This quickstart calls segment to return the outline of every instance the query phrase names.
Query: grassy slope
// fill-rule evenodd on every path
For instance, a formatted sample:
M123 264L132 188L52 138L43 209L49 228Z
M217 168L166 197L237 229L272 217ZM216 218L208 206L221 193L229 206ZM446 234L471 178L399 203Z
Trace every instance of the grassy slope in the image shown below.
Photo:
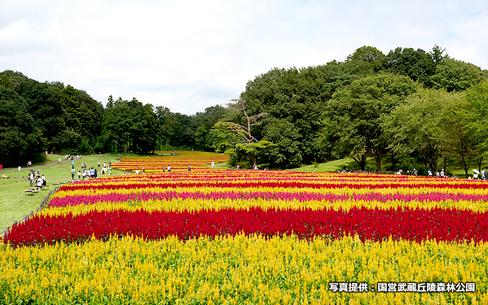
M318 164L318 166L312 165L304 165L298 168L290 169L291 171L308 172L334 172L338 170L342 170L344 166L349 169L353 168L358 169L359 167L357 163L351 158L346 158ZM452 174L456 175L459 177L464 178L465 174L464 170L460 168L456 163L450 162L447 167L447 171ZM375 168L376 166L375 162L373 158L367 158L367 166L370 168ZM383 169L387 168L391 164L389 158L384 158L382 165ZM478 168L476 167L478 166L472 165L469 172L471 175L473 174L472 169ZM485 162L482 167L488 168L488 162ZM438 170L443 166L439 163Z
M38 164L34 165L30 168L23 168L19 172L16 168L13 170L8 168L0 170L0 176L4 175L12 178L8 179L0 179L0 234L3 234L3 228L12 225L14 220L21 220L23 216L30 213L30 211L35 211L50 190L43 190L33 195L26 195L24 191L30 187L29 182L26 178L31 168L35 170L40 169L40 172L46 176L47 183L52 190L52 183L67 182L71 180L71 161L63 162L59 164L55 163L60 155L48 155L48 164ZM112 162L112 164L117 163L117 154L104 154L100 155L94 155L84 156L80 159L75 159L75 168L78 172L82 163L84 163L89 167L97 168L98 162ZM113 169L112 175L122 174L124 172Z

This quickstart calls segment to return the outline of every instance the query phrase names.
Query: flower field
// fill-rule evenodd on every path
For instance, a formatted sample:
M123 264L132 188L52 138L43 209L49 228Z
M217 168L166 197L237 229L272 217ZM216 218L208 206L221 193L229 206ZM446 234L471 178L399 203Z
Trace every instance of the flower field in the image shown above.
M166 171L170 167L172 171L177 171L188 170L188 166L191 165L191 170L197 170L208 169L212 162L217 163L224 162L229 160L229 156L222 154L200 152L180 151L175 151L173 155L168 152L157 152L164 154L163 156L151 157L142 157L138 158L134 157L126 158L120 158L120 162L111 166L120 170L134 171L138 170L142 172L142 168L146 172L159 172Z
M53 195L47 208L26 221L11 228L0 247L0 304L22 302L68 304L76 303L173 304L488 304L488 189L484 181L443 179L396 175L301 173L284 171L212 170L202 165L201 170L113 176L66 185ZM142 158L124 163L138 162L150 171Z

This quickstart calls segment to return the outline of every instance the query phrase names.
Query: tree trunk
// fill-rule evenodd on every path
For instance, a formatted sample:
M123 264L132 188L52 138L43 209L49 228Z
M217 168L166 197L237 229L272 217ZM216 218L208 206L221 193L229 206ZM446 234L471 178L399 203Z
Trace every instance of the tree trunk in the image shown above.
M378 153L375 153L374 157L375 155L376 167L378 172L382 172L382 154Z
M432 170L433 174L436 170L437 164L439 159L439 155L437 146L435 145L427 145L424 149L420 150L423 157L427 162L429 167Z
M255 152L252 152L253 164L253 169L256 169L257 167L257 160Z
M358 164L362 172L363 170L364 172L366 165L366 156L363 154L358 157L360 158L354 157L353 156L354 161Z
M464 155L461 155L460 160L461 165L465 172L465 178L468 178L468 173L469 167L464 157Z
M396 171L397 163L397 159L395 158L395 154L392 150L391 155L391 161L393 170Z

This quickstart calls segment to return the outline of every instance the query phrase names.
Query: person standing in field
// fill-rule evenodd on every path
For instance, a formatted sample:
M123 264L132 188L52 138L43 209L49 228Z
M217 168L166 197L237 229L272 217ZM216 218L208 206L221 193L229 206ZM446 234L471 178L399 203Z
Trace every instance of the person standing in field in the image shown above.
M34 180L35 178L33 170L31 170L29 175L30 185L32 188L34 185Z
M73 182L74 182L75 171L74 166L71 170L72 183Z

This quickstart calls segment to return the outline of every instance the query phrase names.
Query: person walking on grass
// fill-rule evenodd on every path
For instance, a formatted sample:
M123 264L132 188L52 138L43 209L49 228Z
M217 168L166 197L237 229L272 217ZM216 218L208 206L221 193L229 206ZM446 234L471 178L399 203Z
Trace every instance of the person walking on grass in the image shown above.
M72 167L71 172L72 182L74 182L75 173L75 169L73 168Z

